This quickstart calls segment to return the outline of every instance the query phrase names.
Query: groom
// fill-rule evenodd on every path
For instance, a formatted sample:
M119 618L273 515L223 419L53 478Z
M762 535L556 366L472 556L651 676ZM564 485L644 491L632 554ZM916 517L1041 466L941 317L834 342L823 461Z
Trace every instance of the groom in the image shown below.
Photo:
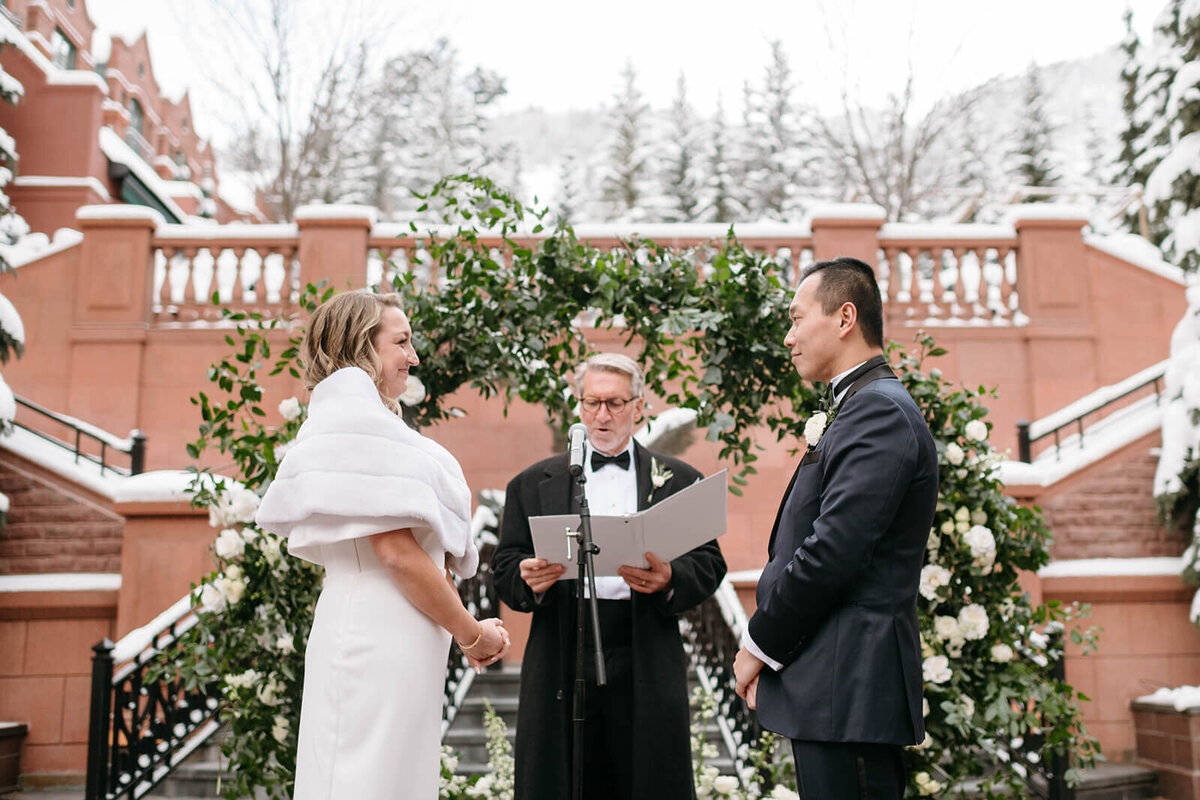
M830 383L828 424L822 432L815 423L805 427L809 444L779 508L756 594L757 606L735 660L738 693L757 711L763 726L791 738L803 800L899 799L904 795L906 779L901 748L924 739L921 660L916 600L924 553L937 502L938 460L933 438L920 410L889 368L882 352L882 300L872 269L862 261L846 257L815 263L805 272L790 307L791 328L784 342L802 379Z

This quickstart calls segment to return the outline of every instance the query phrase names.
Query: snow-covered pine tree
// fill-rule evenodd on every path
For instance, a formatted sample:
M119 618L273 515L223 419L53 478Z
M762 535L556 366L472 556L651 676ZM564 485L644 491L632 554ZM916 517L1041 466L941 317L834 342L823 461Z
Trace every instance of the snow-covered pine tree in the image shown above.
M0 271L7 271L10 267L5 250L28 232L28 225L13 209L9 198L4 189L12 179L18 156L14 139L0 127ZM0 100L16 105L23 95L23 88L19 81L0 67ZM10 333L0 327L0 361L6 361L12 351L21 354L21 349L12 343ZM11 43L0 33L0 50ZM0 326L5 322L0 318Z
M795 89L791 68L781 41L771 41L771 55L761 90L747 92L745 113L747 157L746 162L746 185L750 192L750 216L783 220L794 218L803 213L805 202L802 184L812 185L813 166L816 161L816 153L803 134L806 127L805 113L793 97Z
M559 176L558 185L559 193L555 203L555 213L562 222L569 224L574 223L581 209L582 203L580 180L581 167L574 151L567 152L559 166Z
M664 144L662 179L664 202L662 222L688 222L696 219L700 209L699 186L695 153L700 138L696 115L688 101L685 75L680 72L669 118L669 132Z
M726 223L734 221L743 206L739 199L733 165L729 157L730 144L728 126L725 118L722 99L718 96L715 113L709 129L710 133L702 196L701 218L706 221Z
M1053 160L1053 141L1054 127L1046 107L1046 95L1041 83L1040 72L1036 64L1031 64L1026 73L1023 112L1018 124L1017 145L1013 152L1011 174L1028 187L1048 187L1056 185L1059 179L1058 171Z
M1161 116L1151 123L1146 135L1151 144L1164 148L1146 182L1146 203L1163 248L1169 259L1189 272L1200 268L1200 4L1194 0L1171 0L1155 22L1156 55L1151 74L1158 79L1153 85L1154 99L1150 107L1161 109Z
M641 205L646 189L645 184L648 169L646 147L646 116L649 108L636 84L636 72L631 61L627 61L621 73L621 89L614 97L611 138L608 149L609 157L602 183L602 197L607 207L606 217L611 220L628 221L639 221L644 218L644 210Z
M1124 15L1126 33L1120 45L1124 58L1121 74L1124 126L1120 134L1120 148L1116 163L1119 170L1116 177L1120 183L1131 186L1136 184L1144 186L1149 173L1139 161L1140 147L1139 142L1144 135L1148 126L1142 115L1138 113L1142 86L1141 43L1132 23L1132 10L1127 8Z

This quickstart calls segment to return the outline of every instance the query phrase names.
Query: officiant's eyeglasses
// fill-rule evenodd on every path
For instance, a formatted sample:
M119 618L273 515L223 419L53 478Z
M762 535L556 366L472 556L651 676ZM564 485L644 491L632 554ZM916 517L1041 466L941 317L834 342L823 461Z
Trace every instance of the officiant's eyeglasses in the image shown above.
M606 406L610 414L616 415L621 413L635 398L622 399L620 398L612 398L605 400L592 397L581 398L580 404L584 410L590 413L596 413L602 404Z

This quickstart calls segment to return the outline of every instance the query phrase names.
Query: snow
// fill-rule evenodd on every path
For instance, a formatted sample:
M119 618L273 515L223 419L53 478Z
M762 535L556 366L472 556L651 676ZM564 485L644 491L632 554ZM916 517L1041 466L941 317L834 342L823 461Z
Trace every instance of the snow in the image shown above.
M0 493L0 513L7 513L10 507L10 500L6 494Z
M362 219L374 225L379 212L373 207L361 205L341 204L311 204L302 206L295 211L294 216L295 221L333 219L341 220L352 219Z
M189 614L192 607L190 591L145 625L132 630L116 643L112 652L113 663L119 664L130 660L152 645L155 638L176 622Z
M1119 233L1104 235L1085 233L1083 238L1086 245L1125 261L1133 265L1183 285L1185 281L1185 273L1181 268L1164 260L1161 251L1150 242L1137 234Z
M80 220L146 220L154 222L158 225L164 225L165 221L160 213L154 209L146 206L130 204L116 203L114 204L98 204L79 207L76 212L76 218Z
M299 234L296 224L246 224L238 223L216 226L206 223L198 224L165 225L157 231L155 237L157 242L168 242L174 240L193 240L198 239L225 242L246 239L258 240L263 239L296 240Z
M114 591L120 590L122 579L120 574L102 573L45 573L25 575L0 575L0 592Z
M1162 422L1163 406L1158 405L1156 396L1142 399L1087 427L1082 443L1076 434L1062 439L1060 448L1049 447L1030 464L1017 461L1004 461L997 465L997 477L1005 485L1049 486L1105 458L1114 452L1157 430Z
M23 344L25 340L25 332L22 319L13 304L4 295L0 293L0 328L10 337Z
M1077 400L1057 411L1030 424L1029 431L1031 438L1037 438L1063 425L1084 414L1091 413L1115 399L1157 378L1161 378L1165 375L1168 359L1140 371L1118 383L1102 387Z
M881 206L867 203L815 203L809 209L808 217L813 220L820 219L874 220L883 221L886 217L886 212Z
M105 201L111 201L111 197L106 186L94 177L90 176L80 177L50 176L42 175L19 175L12 182L14 186L59 187L76 187L89 188Z
M163 470L143 473L138 475L120 478L113 486L112 498L115 503L132 502L191 502L192 494L189 488L195 477L195 473L182 470Z
M76 482L88 489L110 498L114 496L116 485L122 477L107 470L101 475L99 466L83 459L77 464L73 453L19 427L15 427L10 433L0 438L0 449L10 450L63 477Z
M1166 377L1168 402L1163 412L1162 427L1162 447L1154 481L1154 496L1176 493L1180 488L1179 477L1189 453L1200 446L1200 430L1193 421L1195 413L1200 407L1200 340L1200 284L1194 284L1186 290L1189 307L1173 331Z
M1015 229L1010 224L993 224L971 223L966 224L916 223L886 223L881 228L878 237L880 241L899 240L919 240L924 239L939 240L1002 240L1016 242L1017 236Z
M651 448L658 439L674 431L694 425L697 414L696 410L681 408L671 408L651 419L634 434L634 438L645 447Z
M1055 561L1039 569L1037 574L1041 578L1086 577L1097 576L1143 576L1166 575L1177 576L1181 575L1183 563L1180 557L1148 557L1146 558L1099 558Z
M0 375L0 422L6 423L10 423L15 419L16 409L16 405L15 398L9 386Z
M102 127L99 131L99 142L101 150L108 159L127 166L146 187L155 193L158 200L178 219L183 219L186 215L171 198L162 178L110 128Z
M1026 203L1009 206L1005 211L1003 217L1004 222L1015 226L1021 221L1044 220L1078 221L1088 222L1091 214L1087 208L1079 205L1067 204L1037 203Z
M1200 82L1200 61L1191 61L1184 64L1178 69L1169 91L1166 116L1173 118L1178 117L1180 110L1179 106L1192 98L1188 96L1194 94Z
M1172 241L1174 252L1181 253L1196 251L1200 251L1200 208L1190 210L1172 224L1173 232Z
M1150 695L1141 696L1136 698L1136 702L1139 702L1170 707L1177 711L1187 711L1193 709L1200 708L1200 687L1186 685L1175 688L1160 688Z
M75 246L82 242L83 237L80 232L67 228L61 228L55 233L52 243L44 233L33 233L23 237L12 245L0 245L0 255L4 256L11 268L16 269L24 266Z
M1200 132L1193 132L1179 140L1166 155L1150 175L1145 188L1144 200L1147 205L1170 199L1173 193L1173 186L1177 178L1197 169L1196 165L1200 162Z
M189 181L174 180L164 181L164 188L168 195L172 197L188 197L197 200L203 200L204 196L203 191L195 184Z

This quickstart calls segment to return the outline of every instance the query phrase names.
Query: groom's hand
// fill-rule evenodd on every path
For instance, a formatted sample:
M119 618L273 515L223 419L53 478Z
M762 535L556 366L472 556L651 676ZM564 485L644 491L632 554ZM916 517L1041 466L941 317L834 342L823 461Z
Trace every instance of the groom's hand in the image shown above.
M736 655L734 663L734 668L736 683L736 693L753 709L756 705L756 693L758 677L765 664L743 646Z

